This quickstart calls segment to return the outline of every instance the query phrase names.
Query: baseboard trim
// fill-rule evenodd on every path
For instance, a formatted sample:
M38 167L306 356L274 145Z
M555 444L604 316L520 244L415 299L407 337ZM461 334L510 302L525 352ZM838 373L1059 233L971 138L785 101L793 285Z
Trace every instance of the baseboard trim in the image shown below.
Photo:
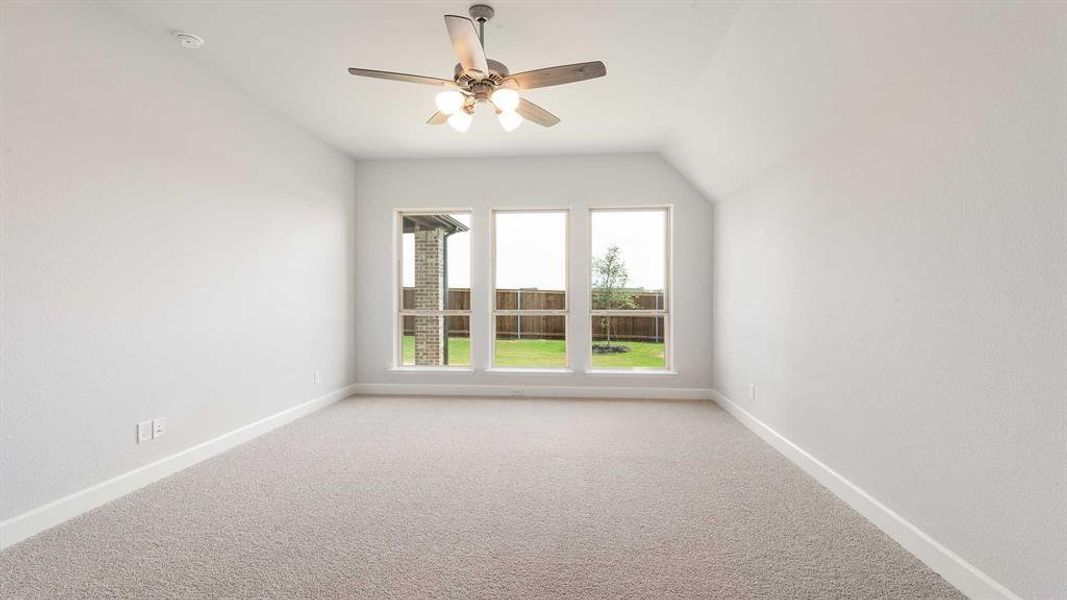
M356 386L349 385L335 391L254 422L151 463L137 468L49 503L10 518L0 523L0 550L62 523L81 514L221 453L270 431L332 404L353 394Z
M780 434L747 411L717 391L711 389L711 398L726 411L841 499L970 598L987 599L1021 600L1019 596L974 566L824 463Z
M710 397L711 390L704 388L636 387L574 386L512 385L476 384L410 384L379 383L375 384L355 384L356 395L449 396L512 397L594 398L600 399L611 398L681 400L700 400L707 401Z
M969 597L1021 600L1019 596L940 543L872 496L717 391L703 388L667 388L617 387L392 384L353 384L257 421L6 520L0 523L0 550L118 498L352 395L404 395L545 397L712 400L934 570Z

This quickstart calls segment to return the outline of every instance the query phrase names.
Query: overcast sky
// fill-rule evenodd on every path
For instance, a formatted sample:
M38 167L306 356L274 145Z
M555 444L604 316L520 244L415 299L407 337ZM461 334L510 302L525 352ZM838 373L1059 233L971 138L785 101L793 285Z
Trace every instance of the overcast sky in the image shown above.
M564 213L534 213L500 213L496 215L497 284L499 288L529 288L560 290L564 288L566 231ZM593 212L592 245L594 256L602 256L608 247L617 245L629 272L629 286L655 290L663 289L665 238L665 213L661 211ZM448 237L449 288L466 288L470 287L470 233L458 233ZM414 285L414 237L405 233L403 243L403 281L406 288ZM459 214L453 217L469 226L470 216Z
M643 288L650 290L662 290L664 285L666 223L664 211L600 211L592 213L592 250L594 258L602 256L610 246L619 246L620 255L628 269L629 279L628 287Z

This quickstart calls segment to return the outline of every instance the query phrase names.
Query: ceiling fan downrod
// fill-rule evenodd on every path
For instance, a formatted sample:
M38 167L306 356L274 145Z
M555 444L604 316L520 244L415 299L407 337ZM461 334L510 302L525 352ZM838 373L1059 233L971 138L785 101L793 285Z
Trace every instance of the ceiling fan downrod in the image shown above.
M478 34L480 42L484 50L484 31L485 23L494 16L495 12L491 6L483 4L474 4L469 9L469 13L473 20L479 24L479 29Z

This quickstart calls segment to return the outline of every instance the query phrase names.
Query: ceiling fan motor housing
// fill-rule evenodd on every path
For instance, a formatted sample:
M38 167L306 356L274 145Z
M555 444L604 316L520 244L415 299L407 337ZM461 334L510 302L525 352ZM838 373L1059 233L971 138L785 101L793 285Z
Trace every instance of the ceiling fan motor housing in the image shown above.
M489 102L495 87L492 83L483 80L475 82L470 85L470 92L478 102Z
M502 63L491 59L487 59L487 64L489 68L489 75L480 81L491 81L494 86L498 86L510 73L509 69ZM464 71L463 65L457 63L454 68L454 79L459 86L466 88L472 83L479 80Z

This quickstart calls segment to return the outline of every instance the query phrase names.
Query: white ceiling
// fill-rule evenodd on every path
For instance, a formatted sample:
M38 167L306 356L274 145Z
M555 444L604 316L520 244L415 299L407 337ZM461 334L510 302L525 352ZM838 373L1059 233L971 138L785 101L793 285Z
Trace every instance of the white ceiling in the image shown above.
M179 50L283 113L321 139L357 158L554 154L659 151L679 124L678 108L709 61L739 7L737 2L492 2L498 14L487 26L486 45L488 57L504 62L513 71L601 59L607 66L608 77L554 88L530 90L524 96L563 118L558 126L547 130L526 122L513 134L504 133L490 114L479 114L468 134L423 124L434 111L434 87L351 77L345 70L351 66L450 77L455 62L442 18L445 13L466 14L467 2L185 2L106 2L108 6L153 35L165 38L173 28L187 30L206 38L206 44L197 51Z
M835 132L919 102L965 78L981 77L1018 35L1010 26L1024 11L1012 3L812 2L706 2L605 0L590 2L492 2L498 13L486 31L486 51L515 71L592 60L605 61L608 77L554 88L529 90L526 97L563 118L559 125L549 130L527 123L511 134L504 133L490 114L479 114L467 135L423 124L434 110L434 87L351 77L344 69L355 66L447 77L455 64L441 15L467 11L463 2L290 2L107 2L115 11L152 35L168 41L171 29L186 29L207 38L203 49L184 53L283 113L321 139L359 159L497 155L542 155L658 151L710 199L721 199Z

